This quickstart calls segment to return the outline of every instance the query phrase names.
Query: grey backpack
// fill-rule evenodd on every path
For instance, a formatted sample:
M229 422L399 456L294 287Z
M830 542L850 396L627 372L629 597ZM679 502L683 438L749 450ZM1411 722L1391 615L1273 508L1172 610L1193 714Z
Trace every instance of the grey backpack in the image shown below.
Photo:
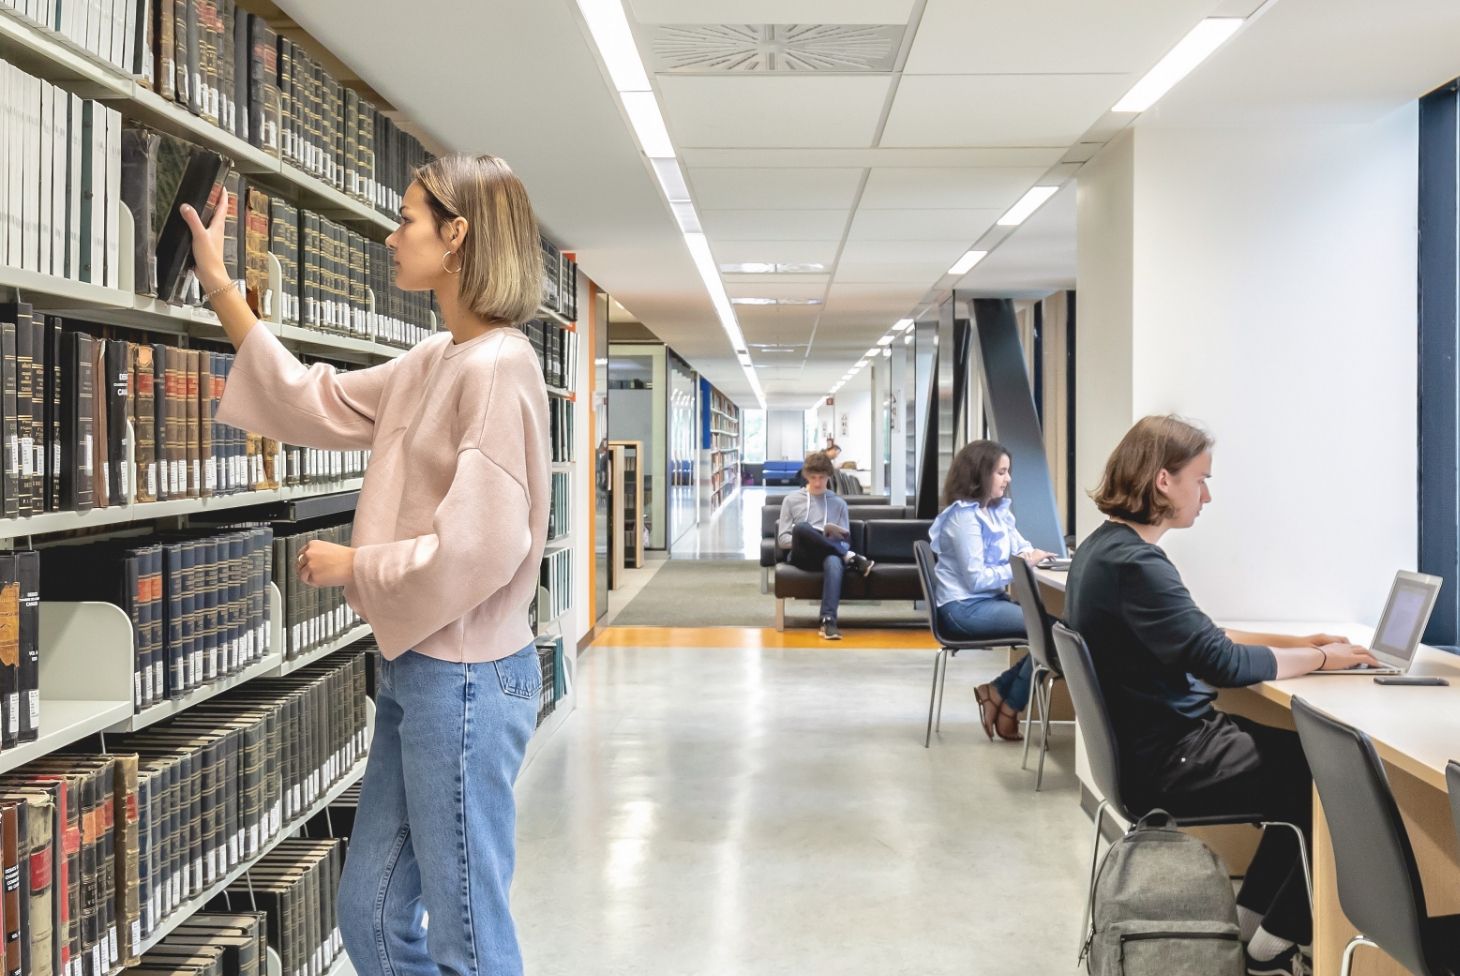
M1107 851L1094 884L1092 926L1085 949L1088 971L1095 976L1161 976L1175 972L1186 976L1244 976L1245 968L1232 885L1222 863L1201 841L1173 827L1166 811L1155 810L1145 816Z

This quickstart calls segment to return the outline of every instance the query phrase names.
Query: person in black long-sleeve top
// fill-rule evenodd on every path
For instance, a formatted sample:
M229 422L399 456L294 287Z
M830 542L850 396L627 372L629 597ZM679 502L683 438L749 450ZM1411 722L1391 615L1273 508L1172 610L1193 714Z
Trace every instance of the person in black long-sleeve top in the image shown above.
M1175 417L1146 417L1128 432L1111 456L1093 499L1109 518L1076 551L1067 581L1065 619L1087 642L1122 752L1123 790L1134 811L1161 808L1186 817L1248 811L1306 828L1312 823L1311 777L1296 734L1223 713L1213 706L1217 687L1235 687L1373 660L1367 651L1333 635L1290 636L1223 631L1198 607L1158 542L1168 529L1191 527L1209 499L1212 439L1203 431ZM1288 974L1301 965L1300 946L1311 941L1311 917L1295 840L1289 831L1267 831L1248 871L1238 901L1250 974Z

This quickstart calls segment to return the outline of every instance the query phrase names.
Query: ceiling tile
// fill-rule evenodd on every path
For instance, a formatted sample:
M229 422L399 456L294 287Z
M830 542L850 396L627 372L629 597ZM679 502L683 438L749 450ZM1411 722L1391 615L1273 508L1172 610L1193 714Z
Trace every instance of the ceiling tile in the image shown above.
M891 80L887 75L855 76L677 76L660 74L655 79L664 103L666 122L676 147L819 147L824 146L871 147Z
M859 209L997 209L1001 214L1044 174L1044 168L951 168L945 169L883 168L870 171Z
M727 286L731 284L746 284L753 285L768 282L794 284L817 284L824 287L830 280L830 274L804 274L800 273L780 274L749 274L721 273L722 280Z
M917 167L989 166L1000 167L1047 167L1059 161L1063 151L1049 147L886 147L859 149L843 148L768 148L734 149L689 147L680 152L681 162L692 167L777 167L866 168L878 166Z
M1066 147L1078 140L1085 130L1111 107L1133 81L1124 75L1048 75L967 75L903 76L880 144L887 146L1027 146Z
M628 0L632 16L641 23L812 24L906 24L915 0Z
M851 263L839 262L835 279L839 283L845 282L860 283L923 283L925 287L933 284L956 259L956 255L946 263L914 262Z
M944 241L859 241L849 242L845 245L840 258L837 273L838 280L845 280L839 272L849 264L912 263L940 266L943 270L954 262L967 250L967 241Z
M829 267L834 263L840 241L711 241L711 248L717 264L749 262L788 263L822 263Z
M852 241L900 241L941 240L960 241L967 245L984 233L1002 213L1003 209L920 209L898 210L859 208L847 238Z
M1021 0L1016 4L995 0L928 0L905 68L906 74L1010 73L1143 73L1217 5L1215 0L1162 0L1158 3L1132 3L1128 0Z
M688 176L697 205L702 210L765 209L839 209L847 212L852 205L863 176L862 169L772 169L750 168L696 168L690 170Z
M701 210L699 214L702 227L712 240L760 240L771 239L810 240L839 238L844 234L849 214L847 210Z

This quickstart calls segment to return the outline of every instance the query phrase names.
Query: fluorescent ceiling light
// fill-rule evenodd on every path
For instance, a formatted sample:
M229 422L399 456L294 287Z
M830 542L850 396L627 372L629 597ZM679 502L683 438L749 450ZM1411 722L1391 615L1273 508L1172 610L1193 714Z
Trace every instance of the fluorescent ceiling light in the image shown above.
M692 203L688 201L669 203L683 234L698 234L702 233L702 228L696 211Z
M960 276L965 274L969 271L989 253L981 250L969 250L948 270L950 275Z
M1243 23L1243 18L1207 18L1201 21L1116 103L1111 111L1125 113L1144 112L1223 44Z
M889 345L894 341L894 337L891 333L878 339L877 344L884 347Z
M647 92L650 86L620 0L578 0L578 4L597 47L606 65L615 88L621 92Z
M885 358L890 358L891 354L890 346L883 346L882 353Z
M671 157L658 157L651 160L654 170L667 199L672 203L687 202L691 199L679 165L670 153Z
M914 334L910 332L905 335L904 340L904 345L909 345L913 342L914 338Z
M1026 192L996 223L1000 226L1017 226L1021 224L1059 190L1059 186L1035 186Z
M621 97L632 126L646 155L652 158L661 157L673 158L676 153L667 131L654 94L649 91L621 91Z
M758 297L736 297L731 299L732 304L741 305L770 306L812 306L821 304L821 299L789 299Z
M913 327L914 323L914 319L902 319L896 322L893 327L894 331L900 333L904 332Z
M856 367L859 370L868 364L868 359L865 357L857 362Z
M724 263L720 267L724 273L755 274L790 273L819 273L826 271L826 266L821 263L781 263L759 262Z

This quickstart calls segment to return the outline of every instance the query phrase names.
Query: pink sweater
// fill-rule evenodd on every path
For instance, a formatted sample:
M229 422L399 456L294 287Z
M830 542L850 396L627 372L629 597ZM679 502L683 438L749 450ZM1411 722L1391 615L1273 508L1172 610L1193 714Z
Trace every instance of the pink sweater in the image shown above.
M502 328L457 345L448 332L433 336L395 360L368 369L339 373L326 364L301 365L265 327L254 327L240 348L216 419L287 443L330 449L372 449L353 524L354 581L344 589L349 604L370 624L386 659L410 650L451 662L488 662L509 656L532 642L527 609L536 595L550 504L548 405L543 376L529 340L517 329Z

